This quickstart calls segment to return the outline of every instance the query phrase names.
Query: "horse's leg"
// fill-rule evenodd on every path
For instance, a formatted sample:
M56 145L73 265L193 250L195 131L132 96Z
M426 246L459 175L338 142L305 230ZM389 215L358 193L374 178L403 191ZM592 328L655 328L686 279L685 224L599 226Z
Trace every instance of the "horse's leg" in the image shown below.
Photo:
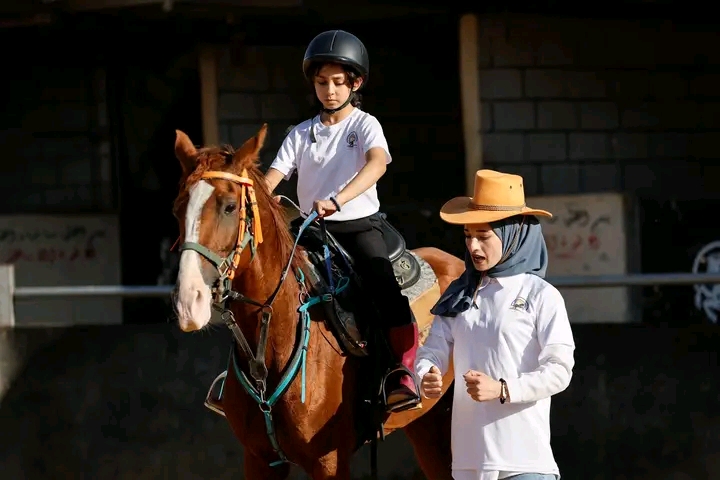
M284 464L272 467L269 464L267 460L253 455L246 450L244 457L244 476L245 480L284 480L289 476L290 470L289 464Z
M350 469L350 456L339 453L341 448L338 449L325 455L318 460L312 470L311 476L312 480L351 480Z

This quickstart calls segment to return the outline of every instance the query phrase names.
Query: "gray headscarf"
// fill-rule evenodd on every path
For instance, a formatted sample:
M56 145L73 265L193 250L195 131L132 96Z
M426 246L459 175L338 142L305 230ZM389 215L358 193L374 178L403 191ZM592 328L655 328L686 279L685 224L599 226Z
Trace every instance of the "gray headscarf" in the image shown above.
M544 278L547 269L548 259L548 252L538 219L534 216L526 216L518 215L489 224L502 243L502 253L501 260L497 265L485 272L480 272L475 269L469 251L465 251L465 271L459 278L452 282L436 304L431 310L431 314L452 317L466 310L472 305L474 293L482 277L483 273L490 277L507 277L525 273L533 274Z

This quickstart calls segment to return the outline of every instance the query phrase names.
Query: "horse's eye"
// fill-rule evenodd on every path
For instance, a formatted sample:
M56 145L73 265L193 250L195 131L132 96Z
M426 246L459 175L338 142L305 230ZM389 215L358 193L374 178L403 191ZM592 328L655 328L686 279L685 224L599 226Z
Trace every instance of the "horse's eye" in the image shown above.
M231 214L235 211L237 207L236 204L232 203L230 204L229 204L225 207L224 212L227 215Z

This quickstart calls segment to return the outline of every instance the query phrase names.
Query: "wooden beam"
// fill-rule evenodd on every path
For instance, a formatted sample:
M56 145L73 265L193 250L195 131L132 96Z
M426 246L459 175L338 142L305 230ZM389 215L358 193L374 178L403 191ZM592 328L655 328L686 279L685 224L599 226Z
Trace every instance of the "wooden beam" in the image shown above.
M203 143L206 145L216 145L220 143L218 120L218 109L217 50L215 46L209 45L201 45L199 51L199 67L201 102L201 111L203 135Z
M15 274L14 269L14 264L4 264L0 266L0 336L3 335L2 329L7 327L11 328L15 327L14 306Z
M75 11L87 11L109 9L118 8L135 7L143 5L162 4L165 0L67 0L66 4L69 9Z
M481 108L480 99L479 74L479 51L478 22L476 14L464 14L459 20L459 65L463 130L465 153L465 165L466 191L469 196L473 195L475 172L482 168Z

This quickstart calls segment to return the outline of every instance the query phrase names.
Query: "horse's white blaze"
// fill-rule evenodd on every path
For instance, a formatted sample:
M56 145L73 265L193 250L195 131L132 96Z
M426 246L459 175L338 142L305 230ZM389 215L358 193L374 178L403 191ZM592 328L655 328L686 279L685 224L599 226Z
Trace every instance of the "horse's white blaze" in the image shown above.
M211 293L210 289L203 279L201 268L201 257L196 251L186 250L181 253L177 283L177 296L176 309L180 328L184 331L192 331L201 329L211 320ZM209 183L201 180L190 189L185 222L185 241L192 242L199 242L201 216L204 205L210 197L214 189Z

